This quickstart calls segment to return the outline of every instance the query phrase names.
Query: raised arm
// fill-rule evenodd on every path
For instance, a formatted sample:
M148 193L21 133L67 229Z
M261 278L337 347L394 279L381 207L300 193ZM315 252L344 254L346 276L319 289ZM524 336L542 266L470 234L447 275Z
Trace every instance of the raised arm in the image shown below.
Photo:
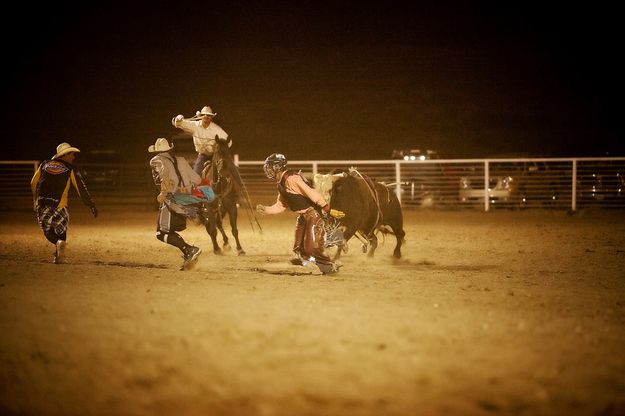
M180 114L172 118L172 125L175 127L183 130L190 133L193 133L195 124L194 123L195 119L185 119L183 115Z

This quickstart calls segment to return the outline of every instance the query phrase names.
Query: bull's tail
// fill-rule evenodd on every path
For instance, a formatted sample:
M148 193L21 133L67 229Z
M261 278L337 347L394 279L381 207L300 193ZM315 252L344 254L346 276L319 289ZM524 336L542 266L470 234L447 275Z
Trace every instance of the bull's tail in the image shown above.
M367 176L361 174L356 168L352 167L349 170L351 175L356 177L362 179L365 183L376 205L377 210L375 223L369 231L367 235L371 234L378 228L382 221L382 211L380 205L379 194L376 189L374 181Z

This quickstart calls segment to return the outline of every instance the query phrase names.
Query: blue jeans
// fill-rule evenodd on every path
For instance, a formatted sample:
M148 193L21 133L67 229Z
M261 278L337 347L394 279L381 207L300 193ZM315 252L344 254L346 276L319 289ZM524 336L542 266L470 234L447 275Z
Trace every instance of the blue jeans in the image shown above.
M212 159L212 155L207 155L199 153L194 164L193 170L199 175L201 176L203 168L204 168L204 163L211 160Z

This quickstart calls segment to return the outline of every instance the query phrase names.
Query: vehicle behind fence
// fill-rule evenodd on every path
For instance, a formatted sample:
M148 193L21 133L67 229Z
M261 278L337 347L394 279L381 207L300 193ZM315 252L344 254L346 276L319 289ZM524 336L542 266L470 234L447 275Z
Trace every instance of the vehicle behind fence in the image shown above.
M404 209L470 209L487 211L495 208L516 209L549 208L573 211L590 207L625 208L625 158L527 158L529 159L371 160L316 161L290 161L288 167L301 171L311 178L317 173L324 174L354 168L387 186L397 193ZM85 163L79 164L93 197L98 204L106 204L154 206L155 190L148 164L129 164ZM35 161L0 161L0 210L29 209L32 205L30 194L30 180L39 162ZM252 203L270 204L277 196L275 183L264 176L262 169L263 161L237 161L241 175Z

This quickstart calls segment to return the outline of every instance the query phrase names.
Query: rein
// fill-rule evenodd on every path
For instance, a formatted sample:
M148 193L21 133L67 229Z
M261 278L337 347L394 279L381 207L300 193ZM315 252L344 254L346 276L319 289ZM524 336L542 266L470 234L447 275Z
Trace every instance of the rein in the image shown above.
M203 170L202 176L211 180L217 203L217 209L220 210L223 205L222 200L227 196L234 192L237 199L244 195L247 203L246 208L252 229L254 230L254 224L252 221L252 216L261 233L262 233L262 228L253 212L250 197L237 169L228 153L224 154L221 148L222 144L218 140L217 147L214 153L209 167ZM227 183L217 192L222 183L222 179ZM237 201L234 201L235 206Z
M211 180L213 189L217 203L216 206L220 212L223 205L222 200L230 194L233 190L234 185L233 184L232 176L229 172L225 173L221 173L224 169L223 157L216 152L214 153L210 167L204 176Z

